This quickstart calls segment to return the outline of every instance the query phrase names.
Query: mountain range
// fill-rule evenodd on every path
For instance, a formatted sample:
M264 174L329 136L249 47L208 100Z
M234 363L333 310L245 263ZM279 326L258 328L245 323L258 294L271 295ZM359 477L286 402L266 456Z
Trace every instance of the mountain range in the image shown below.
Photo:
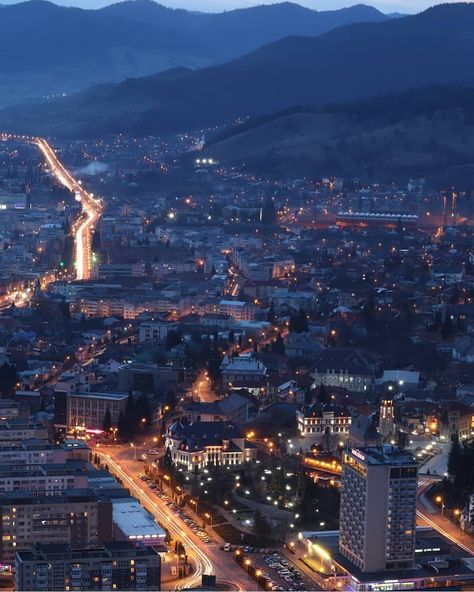
M315 37L292 36L269 44L242 57L214 66L194 70L179 68L151 76L126 80L118 84L103 85L67 98L40 105L4 110L0 114L0 122L5 127L46 134L87 135L121 131L137 135L171 132L220 124L246 115L257 116L297 105L319 106L435 84L472 84L474 80L471 65L474 59L474 4L459 3L436 6L417 15L378 22L346 25Z
M288 3L230 11L220 14L211 14L169 9L151 0L129 0L97 10L86 10L61 6L42 0L32 0L18 4L0 6L2 33L0 37L0 104L10 104L34 97L74 92L92 85L105 82L117 82L131 76L138 77L177 67L196 68L218 63L242 55L267 43L289 35L316 35L347 23L366 21L381 21L389 18L373 8L361 5L336 11L318 12Z

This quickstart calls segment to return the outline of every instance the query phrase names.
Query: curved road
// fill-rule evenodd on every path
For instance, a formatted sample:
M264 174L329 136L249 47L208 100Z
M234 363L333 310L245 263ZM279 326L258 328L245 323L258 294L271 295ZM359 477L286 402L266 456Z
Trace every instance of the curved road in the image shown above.
M256 589L256 584L233 560L231 554L222 551L214 545L208 545L202 542L190 528L169 508L139 479L136 464L125 455L130 454L128 449L118 447L114 449L110 448L106 451L95 450L101 458L102 462L106 463L113 474L119 477L123 483L147 510L151 512L161 526L166 528L174 538L182 541L187 551L190 561L194 568L193 574L176 582L178 589L197 587L201 585L201 575L206 574L216 574L218 582L233 590L243 591Z
M76 200L81 201L82 211L81 216L74 223L72 229L74 236L76 280L90 279L92 267L92 231L101 216L103 207L101 200L96 198L82 187L81 182L75 179L59 160L54 150L48 142L43 138L32 136L1 133L0 137L2 141L14 140L33 144L37 146L45 159L52 173L60 183L76 195Z
M429 488L439 478L426 476L419 478L417 497L417 511L418 523L421 525L427 525L438 531L443 536L463 549L469 555L474 556L474 537L464 532L452 522L440 514L432 505L430 501L426 498L425 493Z
M39 138L33 138L32 140L37 146L43 155L49 167L54 175L60 183L76 194L76 199L81 202L82 208L82 213L80 217L74 224L72 229L75 236L75 255L76 279L81 280L90 278L92 266L92 252L91 248L92 236L92 230L97 223L102 212L102 204L100 200L94 197L92 193L87 192L81 185L80 181L76 181L69 172L59 160L54 150L45 139Z

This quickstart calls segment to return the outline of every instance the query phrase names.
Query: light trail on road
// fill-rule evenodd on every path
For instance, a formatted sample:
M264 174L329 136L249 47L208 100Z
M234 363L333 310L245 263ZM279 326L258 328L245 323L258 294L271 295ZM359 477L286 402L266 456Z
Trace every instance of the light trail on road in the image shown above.
M126 471L126 464L122 461L120 465L108 454L96 451L100 458L118 475L144 507L148 508L158 520L162 527L166 528L174 538L182 540L186 548L192 551L192 554L195 561L195 571L192 576L183 579L179 581L179 588L199 586L201 583L201 576L204 574L214 574L214 569L213 565L204 552L200 548L185 531L185 526L179 524L178 519L175 515L170 516L145 489L142 489Z
M469 546L463 542L462 537L466 537L466 534L459 530L454 524L449 521L440 524L440 520L437 512L432 514L431 514L423 507L421 499L428 487L439 479L432 477L424 477L419 479L417 497L417 508L416 512L418 517L424 522L437 531L443 536L467 552L469 555L474 556L474 538ZM470 542L472 541L466 538L466 542Z
M80 182L75 179L58 159L55 152L46 140L39 138L32 140L40 150L56 179L70 191L75 193L82 206L82 215L77 224L73 225L73 231L75 234L75 254L76 280L90 279L92 264L91 255L91 233L99 218L102 212L102 206L101 202L83 188ZM84 220L80 219L85 216Z
M51 171L58 181L70 191L76 193L76 199L81 202L82 210L81 217L73 224L76 276L77 280L90 279L92 267L91 246L91 239L92 231L100 217L102 213L103 205L100 199L95 198L93 194L85 190L79 181L74 178L60 161L51 145L43 138L33 136L4 133L0 133L0 140L5 141L13 140L37 145Z

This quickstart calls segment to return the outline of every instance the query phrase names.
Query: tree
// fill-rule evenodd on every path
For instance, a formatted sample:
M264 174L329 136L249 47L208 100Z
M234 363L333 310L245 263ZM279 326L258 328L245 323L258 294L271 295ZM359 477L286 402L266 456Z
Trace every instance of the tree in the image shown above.
M277 220L277 216L273 201L270 196L266 201L262 208L261 213L261 223L265 225L274 225Z
M167 446L165 452L163 459L163 468L168 470L172 470L174 467L174 463L172 457L171 450L169 446Z
M96 253L101 250L101 239L100 232L96 230L95 230L92 236L92 251Z
M126 407L125 411L124 424L124 431L123 435L127 438L131 439L136 434L137 430L138 419L136 407L134 400L132 395L130 394L128 398Z
M141 427L145 427L150 425L152 420L150 407L147 394L141 394L138 398L136 402L136 418L137 424L136 426L137 430Z
M447 315L441 327L441 337L444 339L449 339L453 338L455 333L455 329L453 325L452 320L450 315Z
M316 396L315 398L317 402L324 405L330 402L329 394L328 394L326 386L324 384L320 384L322 385L319 385L316 392Z
M285 346L284 341L281 334L279 333L276 339L272 342L271 349L272 353L285 354L286 349Z
M120 411L117 426L118 433L120 438L125 438L129 436L129 428L128 423L122 411Z
M285 477L283 468L278 469L272 469L271 485L271 489L273 494L275 498L280 498L284 495L285 491Z
M257 540L257 546L264 546L270 541L271 526L265 516L257 509L254 514L253 532Z
M112 426L111 414L110 409L107 409L104 415L103 421L102 424L102 429L103 429L105 433L109 433L110 430Z
M375 307L374 300L372 292L365 302L362 309L363 314L365 321L367 329L372 325Z
M297 315L290 315L289 332L300 333L309 331L307 320L307 316L304 310L300 309Z
M462 467L462 462L463 462L460 442L457 436L452 441L450 452L449 453L447 466L448 470L448 474L455 480L459 474Z
M0 393L2 398L8 398L13 396L17 382L18 382L18 376L16 366L15 366L6 362L0 366Z
M166 344L166 349L169 350L176 346L180 344L182 339L181 334L179 331L175 330L170 330L167 335L166 337L165 346Z
M274 324L276 320L276 314L273 302L271 302L267 313L267 321L272 324Z
M65 300L61 300L59 303L58 307L65 321L70 321L71 317L70 312L69 305Z

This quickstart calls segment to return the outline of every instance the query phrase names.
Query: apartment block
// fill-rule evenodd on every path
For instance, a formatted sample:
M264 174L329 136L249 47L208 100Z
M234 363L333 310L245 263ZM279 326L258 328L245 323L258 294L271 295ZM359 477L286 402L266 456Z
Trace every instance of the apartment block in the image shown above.
M112 538L112 504L109 499L88 489L66 491L62 495L46 496L39 496L34 492L17 491L6 493L0 497L0 522L1 520L0 561L4 564L13 565L16 552L28 549L32 543L70 545L76 548L86 547L102 542L109 542Z
M67 591L132 590L142 591L151 590L160 591L161 567L160 555L154 548L126 542L114 542L86 549L74 549L68 545L36 545L25 551L20 551L16 554L15 567L15 588L18 592L25 591Z

